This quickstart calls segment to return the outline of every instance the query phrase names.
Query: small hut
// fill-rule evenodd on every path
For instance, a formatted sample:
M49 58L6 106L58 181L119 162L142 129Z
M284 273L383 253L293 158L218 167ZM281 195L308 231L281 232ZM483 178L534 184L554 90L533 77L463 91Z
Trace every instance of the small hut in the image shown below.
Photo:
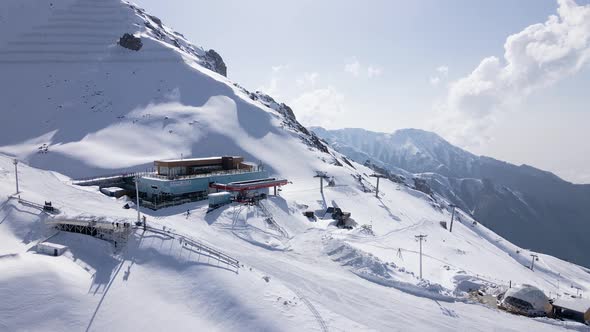
M572 320L588 324L590 324L590 300L582 298L560 298L553 301L552 306L552 315L557 318L569 319Z
M38 244L37 243L36 250L38 253L52 256L59 256L63 254L68 248L68 247L63 245L54 243L47 242L43 242Z

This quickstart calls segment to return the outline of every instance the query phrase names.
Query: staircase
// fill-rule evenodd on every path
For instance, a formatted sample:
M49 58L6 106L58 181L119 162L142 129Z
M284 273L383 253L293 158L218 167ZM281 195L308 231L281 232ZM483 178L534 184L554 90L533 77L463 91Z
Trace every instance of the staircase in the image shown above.
M264 214L266 222L270 225L269 226L281 234L282 237L287 238L289 237L289 235L274 219L272 215L268 210L265 205L262 201L258 201L258 206L259 206L262 213Z
M240 265L238 260L234 258L195 239L186 235L180 234L170 230L164 230L147 226L146 231L163 235L169 236L180 241L183 245L184 248L189 247L194 250L198 252L216 260L220 263L239 270Z

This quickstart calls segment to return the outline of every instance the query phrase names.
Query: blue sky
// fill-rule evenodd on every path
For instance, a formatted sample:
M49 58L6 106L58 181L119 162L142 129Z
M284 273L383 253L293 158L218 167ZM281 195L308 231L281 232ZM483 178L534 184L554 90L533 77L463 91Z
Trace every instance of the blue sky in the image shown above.
M567 66L556 75L535 69L552 68L565 62L535 58L539 63L524 63L525 75L515 74L506 80L500 73L490 79L495 84L492 97L486 91L474 97L471 90L483 80L471 74L486 58L495 55L506 72L505 44L509 36L519 33L523 43L530 43L530 37L523 30L535 24L546 24L545 32L559 34L561 30L547 23L548 15L557 15L559 4L553 0L438 1L434 0L398 1L237 1L228 0L201 2L189 0L135 0L138 4L199 45L217 50L227 63L229 78L252 90L260 89L292 106L300 121L307 125L320 125L330 128L359 127L388 133L400 128L413 127L436 131L452 142L473 152L520 164L524 163L552 171L571 181L590 183L590 112L586 90L590 83L590 71L586 64L574 70ZM582 23L572 25L581 33L582 52L577 45L568 49L580 61L587 59L590 25ZM584 10L574 6L569 18ZM516 56L517 63L531 60ZM577 0L578 5L586 5L589 1ZM544 47L538 54L551 54ZM572 5L563 0L562 7ZM454 90L450 87L463 80Z

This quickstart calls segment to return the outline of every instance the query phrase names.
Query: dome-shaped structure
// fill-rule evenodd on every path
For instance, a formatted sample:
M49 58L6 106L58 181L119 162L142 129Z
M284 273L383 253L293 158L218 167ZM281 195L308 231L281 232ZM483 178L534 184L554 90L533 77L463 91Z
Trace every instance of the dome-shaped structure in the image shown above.
M524 285L509 289L504 295L501 302L501 307L511 312L532 316L545 315L550 308L549 299L540 289L530 285L522 284Z

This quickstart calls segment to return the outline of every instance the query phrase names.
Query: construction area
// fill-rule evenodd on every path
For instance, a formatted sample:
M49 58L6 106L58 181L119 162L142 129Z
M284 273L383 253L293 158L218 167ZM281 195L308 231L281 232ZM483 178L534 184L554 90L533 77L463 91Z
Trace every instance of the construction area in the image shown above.
M110 221L105 218L89 218L80 217L78 218L56 218L47 220L45 224L58 230L68 232L89 235L113 243L115 248L123 246L126 244L128 238L132 231L132 224L124 221Z

